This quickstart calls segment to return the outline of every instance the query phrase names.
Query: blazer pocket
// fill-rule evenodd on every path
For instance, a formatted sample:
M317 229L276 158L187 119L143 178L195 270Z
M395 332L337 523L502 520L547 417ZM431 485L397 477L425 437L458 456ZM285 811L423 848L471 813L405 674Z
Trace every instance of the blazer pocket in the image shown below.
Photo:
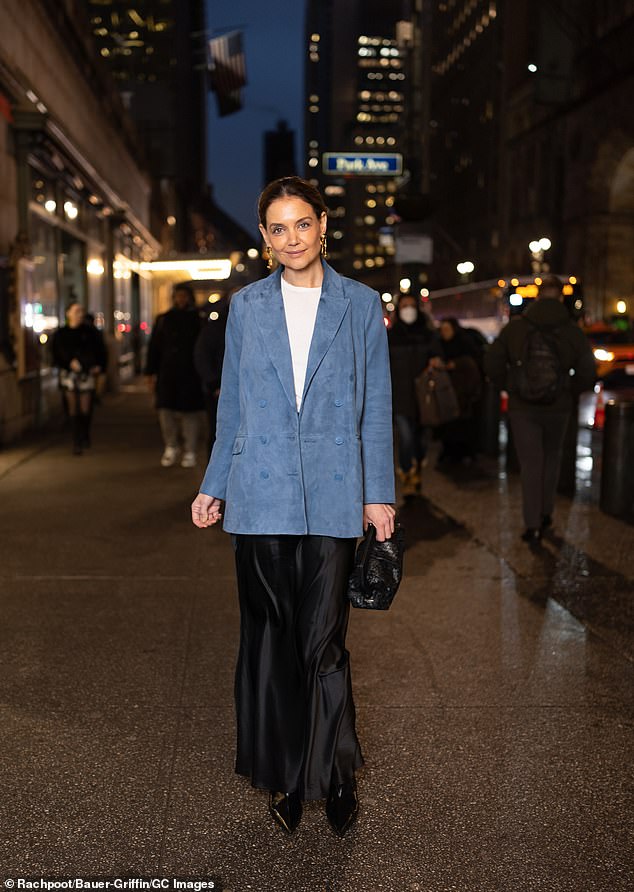
M234 441L232 452L233 455L237 455L243 452L246 441L246 437L236 437Z

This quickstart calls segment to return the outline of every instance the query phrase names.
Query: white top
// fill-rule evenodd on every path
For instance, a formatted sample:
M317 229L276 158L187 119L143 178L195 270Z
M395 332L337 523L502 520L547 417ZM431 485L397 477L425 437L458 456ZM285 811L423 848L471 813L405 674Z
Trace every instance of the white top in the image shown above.
M281 280L281 287L292 360L297 409L298 413L301 406L306 374L309 351L314 329L318 306L321 294L321 286L311 288L294 286L287 282L282 275Z

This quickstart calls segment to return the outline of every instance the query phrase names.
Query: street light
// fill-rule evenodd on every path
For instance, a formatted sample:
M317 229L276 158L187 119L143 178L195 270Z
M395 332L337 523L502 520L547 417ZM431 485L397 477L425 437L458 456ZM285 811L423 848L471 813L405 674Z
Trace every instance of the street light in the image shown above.
M544 261L544 254L551 248L552 244L551 240L547 237L541 237L530 242L528 246L532 256L532 268L534 273L549 272L549 266Z
M411 287L411 280L408 278L402 278L399 283L400 292L405 293L409 291Z
M467 275L473 272L475 268L473 262L469 261L463 261L465 262L458 263L456 267L457 270L460 275Z

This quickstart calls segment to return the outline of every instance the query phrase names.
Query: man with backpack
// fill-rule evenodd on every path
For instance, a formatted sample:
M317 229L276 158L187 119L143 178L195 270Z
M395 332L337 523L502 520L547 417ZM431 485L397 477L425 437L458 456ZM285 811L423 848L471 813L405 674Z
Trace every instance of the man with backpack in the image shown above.
M509 393L509 418L520 465L525 528L522 539L530 544L538 544L544 531L552 525L552 515L567 424L578 394L593 387L596 375L594 358L590 344L563 304L562 284L556 276L543 276L537 299L523 314L510 320L485 355L485 371L493 384Z

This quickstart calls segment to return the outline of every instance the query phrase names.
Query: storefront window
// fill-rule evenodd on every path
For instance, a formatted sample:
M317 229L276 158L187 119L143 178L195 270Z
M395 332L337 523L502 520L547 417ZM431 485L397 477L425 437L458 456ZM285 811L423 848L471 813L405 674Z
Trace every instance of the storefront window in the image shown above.
M30 223L32 262L23 266L20 282L21 319L24 336L30 345L25 355L28 358L22 372L27 373L34 370L36 342L44 346L52 333L60 326L60 306L57 269L57 230L37 214L32 213ZM45 368L50 365L49 350L41 349L41 367Z

